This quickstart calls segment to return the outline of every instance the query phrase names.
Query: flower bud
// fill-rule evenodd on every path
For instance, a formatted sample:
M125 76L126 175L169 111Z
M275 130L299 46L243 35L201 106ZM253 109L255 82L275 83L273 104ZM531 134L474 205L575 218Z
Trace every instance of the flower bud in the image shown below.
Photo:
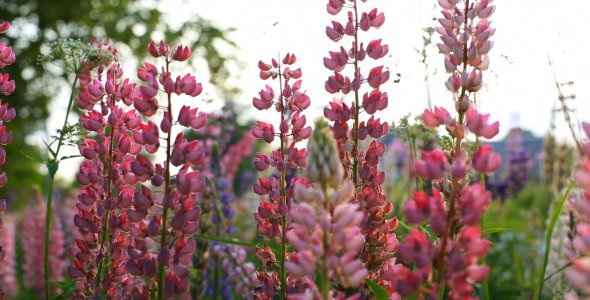
M319 118L315 125L315 129L311 137L308 147L309 156L308 171L307 176L310 181L320 183L330 187L337 187L342 183L344 172L341 162L340 163L336 142L330 129L327 122Z

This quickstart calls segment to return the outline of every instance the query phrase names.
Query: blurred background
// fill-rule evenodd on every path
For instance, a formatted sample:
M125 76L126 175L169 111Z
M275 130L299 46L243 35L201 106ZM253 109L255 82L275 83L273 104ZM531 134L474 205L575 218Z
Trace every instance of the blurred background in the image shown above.
M67 75L57 68L45 68L37 63L38 56L46 50L49 43L59 39L74 38L89 41L94 37L110 38L121 52L120 59L129 77L146 55L146 45L150 40L186 43L193 51L192 70L205 87L205 95L196 105L203 111L220 113L225 106L237 120L239 133L248 131L251 120L267 117L250 109L252 99L263 85L258 76L257 62L289 52L296 54L303 71L304 86L312 100L307 120L321 116L323 107L333 98L322 87L330 72L323 67L322 58L335 47L325 36L324 29L330 19L325 10L325 1L311 0L291 1L269 0L246 1L224 0L171 0L167 1L135 0L74 1L70 0L0 0L0 17L13 25L7 36L17 56L17 62L9 68L10 75L16 82L17 90L7 101L17 110L17 117L10 126L15 140L6 149L12 162L5 165L10 181L0 192L8 201L11 210L18 211L29 206L44 187L45 167L35 159L45 157L42 142L54 134L64 116L70 92ZM488 260L493 267L490 282L495 299L509 299L529 294L534 266L526 260L537 257L547 215L570 172L575 138L581 138L578 121L590 118L590 80L587 75L590 65L587 55L586 23L590 16L590 1L565 0L546 4L533 0L507 1L499 0L492 25L497 28L494 38L495 48L490 54L491 66L484 79L485 85L476 98L479 108L501 122L501 130L493 145L504 156L505 166L487 183L497 199L488 213L490 227L504 229L491 232L495 250ZM412 127L413 116L405 123L401 119L406 115L416 116L428 106L451 106L451 98L444 85L446 77L436 45L438 38L434 32L440 12L435 9L436 0L382 0L374 2L386 16L386 23L377 33L390 47L390 52L382 62L394 75L384 88L389 94L389 107L378 115L385 121L404 127L388 137L387 167L390 199L399 205L408 195L410 183L402 175L411 160L406 146ZM63 199L75 188L75 175L79 161L69 160L61 166L59 177ZM239 195L248 200L247 189L244 184ZM64 155L77 153L76 147L69 147ZM250 159L245 158L241 168L247 170ZM571 131L566 121L566 115L572 126Z

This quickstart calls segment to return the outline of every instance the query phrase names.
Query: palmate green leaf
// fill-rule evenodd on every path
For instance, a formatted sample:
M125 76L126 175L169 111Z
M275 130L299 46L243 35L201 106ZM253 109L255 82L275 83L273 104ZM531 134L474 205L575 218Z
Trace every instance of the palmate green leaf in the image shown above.
M388 300L389 298L388 294L387 294L386 290L377 283L369 279L366 279L365 282L369 287L375 298L375 299L380 300Z
M222 238L218 237L195 234L194 237L198 239L202 239L205 240L218 242L226 244L236 245L239 246L255 248L257 247L256 243L250 242L242 241L231 239Z

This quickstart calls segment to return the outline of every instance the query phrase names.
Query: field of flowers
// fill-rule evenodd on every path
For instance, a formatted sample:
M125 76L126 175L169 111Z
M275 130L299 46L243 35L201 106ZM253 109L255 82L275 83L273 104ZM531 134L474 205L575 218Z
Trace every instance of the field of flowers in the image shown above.
M317 67L329 69L324 99L312 99L306 94L305 75L295 53L259 58L260 91L249 104L257 111L270 111L258 120L244 115L242 107L229 101L218 111L210 112L203 88L210 83L186 67L199 53L186 45L155 41L143 45L149 56L137 69L126 73L120 52L108 38L64 39L47 45L38 60L45 69L58 69L69 82L67 109L57 131L45 142L41 157L5 150L20 133L10 127L20 112L13 107L16 84L9 73L19 58L6 38L0 45L0 91L3 95L0 111L0 164L4 169L31 158L46 170L45 180L27 188L35 195L24 205L6 187L0 204L0 299L488 299L589 299L590 287L590 123L578 122L571 115L572 96L565 95L558 80L560 110L554 111L551 129L539 143L538 149L530 148L531 135L516 127L498 144L501 123L479 108L477 93L481 90L491 64L488 53L494 50L494 0L438 0L438 26L430 32L447 72L445 106L424 107L422 114L394 120L381 112L388 107L394 72L381 63L391 47L378 31L387 19L376 0L326 0L326 13L333 19L325 28L325 37L334 43ZM59 180L65 161L79 161L72 187ZM575 142L569 144L555 134L555 119L563 119ZM323 117L313 120L307 116L314 102L323 106ZM0 186L21 178L0 173ZM12 19L0 23L0 33L10 32Z

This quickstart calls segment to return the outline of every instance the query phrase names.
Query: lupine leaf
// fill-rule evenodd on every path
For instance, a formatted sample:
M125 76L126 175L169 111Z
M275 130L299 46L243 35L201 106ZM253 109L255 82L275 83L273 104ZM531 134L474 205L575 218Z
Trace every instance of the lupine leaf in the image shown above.
M366 279L366 283L369 287L375 297L375 299L380 300L388 300L389 298L386 290L377 283L369 279Z

